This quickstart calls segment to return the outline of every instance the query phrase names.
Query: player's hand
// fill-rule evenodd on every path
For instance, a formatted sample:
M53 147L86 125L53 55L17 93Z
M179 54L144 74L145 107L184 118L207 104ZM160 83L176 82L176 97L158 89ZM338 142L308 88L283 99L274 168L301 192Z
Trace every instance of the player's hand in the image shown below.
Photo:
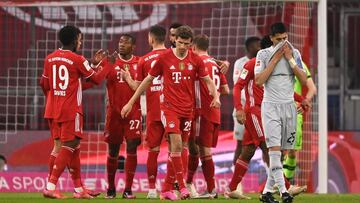
M99 49L93 56L91 60L91 63L95 65L96 65L104 58L108 55L108 51L107 50L105 51L101 49Z
M305 98L302 102L301 105L302 108L306 111L310 110L312 107L311 101L310 100Z
M284 56L284 51L283 47L281 48L279 48L275 54L273 56L270 62L276 64L277 64L280 59Z
M123 80L127 81L130 77L131 79L131 76L129 70L124 70L122 69L120 70Z
M122 118L126 118L131 111L132 107L132 105L128 103L122 108L121 112L121 116Z
M226 75L227 71L228 72L230 65L231 64L227 61L220 61L221 63L220 68L220 72L225 75Z
M237 110L236 113L236 118L239 123L243 125L245 123L246 119L246 115L244 111L245 110L240 109L242 110Z
M120 58L119 57L117 52L115 51L114 50L113 54L107 56L108 58L109 63L114 64L115 64L116 59Z
M289 59L293 58L293 51L288 43L285 43L282 48L283 48L284 52L284 55L287 60L291 60Z
M217 97L214 97L210 105L211 108L220 108L221 104L219 97L220 96L215 96Z

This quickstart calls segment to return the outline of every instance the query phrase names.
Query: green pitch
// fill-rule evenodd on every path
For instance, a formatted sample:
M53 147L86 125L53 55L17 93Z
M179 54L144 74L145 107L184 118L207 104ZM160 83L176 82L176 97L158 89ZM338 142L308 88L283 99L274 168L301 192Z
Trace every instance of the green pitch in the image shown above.
M146 203L165 202L159 200L146 200L146 194L140 193L137 194L138 199L132 200L126 200L119 198L114 199L116 200L110 200L104 199L103 195L102 195L95 199L89 200L69 199L59 200L55 200L47 199L43 198L41 193L0 193L0 203L16 203L20 202L29 203L34 203L57 202L71 202L82 203L84 202L89 203L89 201L96 202L96 203L101 202L108 203L112 202L137 203L141 203L146 202ZM338 203L355 203L360 202L360 195L348 194L329 194L325 195L309 194L302 194L302 195L295 197L294 203L327 203L331 202ZM260 202L257 194L248 194L253 198L250 200L239 200L225 199L221 195L219 199L213 200L185 200L186 203L206 203L210 202L215 203L245 203ZM279 196L275 196L278 200L279 200ZM166 202L170 201L165 201Z

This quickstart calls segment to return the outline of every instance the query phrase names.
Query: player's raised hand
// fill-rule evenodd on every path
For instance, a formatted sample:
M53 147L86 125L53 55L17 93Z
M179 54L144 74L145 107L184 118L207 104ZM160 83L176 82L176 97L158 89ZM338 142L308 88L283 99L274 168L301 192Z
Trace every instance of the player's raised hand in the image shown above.
M282 47L284 51L284 55L287 60L291 60L289 59L293 58L293 51L288 43L287 42L282 46L284 47Z
M284 55L284 50L282 46L281 48L279 48L273 56L270 61L271 62L276 64Z
M241 110L236 111L236 117L237 121L241 124L244 124L246 120L246 115L244 111L244 110L241 109Z
M132 105L128 103L122 108L121 112L121 116L122 118L126 118L131 111L132 107Z
M99 49L93 56L91 60L91 63L95 65L96 65L104 58L108 55L108 51L106 50L105 52L103 49Z
M115 51L114 50L113 54L107 56L108 58L109 63L114 64L117 58L119 57L117 52Z
M228 72L230 65L231 64L227 61L226 60L224 61L216 59L213 60L217 63L217 65L221 66L220 67L220 72L224 74L226 74Z

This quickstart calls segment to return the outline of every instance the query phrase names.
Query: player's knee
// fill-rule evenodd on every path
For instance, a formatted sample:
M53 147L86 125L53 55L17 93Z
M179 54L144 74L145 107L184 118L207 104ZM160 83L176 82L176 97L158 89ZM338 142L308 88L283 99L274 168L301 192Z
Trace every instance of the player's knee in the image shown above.
M199 153L198 145L195 145L197 144L193 141L190 141L188 145L189 153L189 154L194 155L198 155Z
M149 148L149 151L158 152L160 151L160 146L156 146L156 147Z
M137 151L137 147L140 145L141 141L140 139L132 139L134 140L129 140L127 141L127 145L126 149L127 153L135 154Z
M109 144L108 147L108 155L111 157L118 157L120 146L120 144Z
M211 156L212 155L211 150L211 148L203 146L200 147L200 152L201 156Z
M74 149L78 146L79 146L80 142L80 139L76 138L74 139L73 140L64 142L63 145Z

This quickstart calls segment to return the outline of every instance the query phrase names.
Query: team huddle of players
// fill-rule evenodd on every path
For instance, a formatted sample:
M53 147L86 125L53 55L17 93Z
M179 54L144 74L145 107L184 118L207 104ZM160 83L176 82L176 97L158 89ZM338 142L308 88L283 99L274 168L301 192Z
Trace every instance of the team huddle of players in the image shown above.
M168 150L167 173L160 192L160 199L214 198L218 196L215 186L215 169L210 148L216 147L220 125L220 94L230 94L225 75L230 64L213 58L208 54L209 38L205 35L195 35L189 26L174 24L170 29L171 48L165 48L166 29L158 25L150 27L147 40L153 51L141 57L133 56L136 40L132 35L122 34L119 40L118 51L111 54L100 49L93 57L90 64L82 55L75 54L81 47L81 31L73 26L65 26L58 32L62 47L47 56L44 63L44 70L40 82L43 91L46 96L45 117L48 121L54 145L49 161L49 174L48 183L43 193L46 198L65 198L55 187L64 169L68 168L74 183L74 198L90 199L101 194L85 188L82 183L80 173L80 141L82 137L83 116L82 105L82 91L106 81L107 99L104 139L108 146L108 155L106 164L108 187L105 197L111 199L116 197L115 177L118 166L118 155L121 144L126 141L125 184L123 198L131 199L136 198L131 189L137 164L137 147L141 144L142 120L140 105L140 95L146 91L146 142L149 149L147 163L149 186L148 198L158 198L155 182L157 174L157 159L163 138L168 142ZM264 202L279 202L272 196L275 183L279 189L283 202L292 202L293 196L288 192L289 182L284 186L281 166L271 157L278 157L279 149L291 149L294 141L288 142L294 135L296 124L296 111L292 91L291 98L285 102L288 106L279 105L274 107L274 103L267 103L269 109L274 108L280 112L289 112L285 117L293 116L295 111L295 126L291 120L289 126L280 126L279 138L271 131L279 128L266 123L264 133L261 116L283 119L282 115L271 115L275 112L264 113L261 109L264 91L263 84L268 80L272 83L285 87L295 75L304 84L306 77L298 61L301 57L297 50L288 42L285 27L281 22L273 25L270 35L278 40L278 44L268 37L261 40L262 48L257 57L246 63L234 88L234 98L237 120L246 127L242 144L244 148L235 163L235 170L227 191L223 194L228 198L247 199L237 188L247 170L248 165L258 145L264 153L264 158L270 169L267 182L260 198ZM198 194L192 182L200 160L207 188L203 194ZM283 101L282 95L272 98L274 89L268 88L265 83L265 98ZM245 90L246 102L244 107L240 101L240 91ZM312 105L306 100L302 100L302 107L306 109ZM285 68L276 67L278 63ZM280 75L271 75L272 71ZM280 132L283 127L286 132Z

